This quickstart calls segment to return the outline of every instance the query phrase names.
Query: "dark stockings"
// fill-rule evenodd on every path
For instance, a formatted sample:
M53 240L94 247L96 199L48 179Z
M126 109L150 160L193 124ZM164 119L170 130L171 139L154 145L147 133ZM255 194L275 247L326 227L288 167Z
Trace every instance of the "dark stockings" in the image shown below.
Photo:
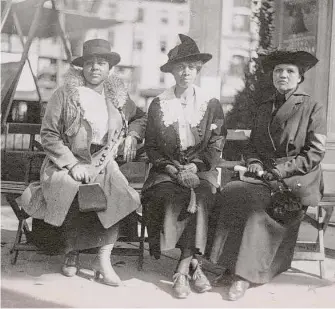
M185 248L181 250L181 254L177 267L176 272L178 272L186 275L189 274L190 266L194 269L197 266L198 262L195 255L195 250L187 248L186 250Z

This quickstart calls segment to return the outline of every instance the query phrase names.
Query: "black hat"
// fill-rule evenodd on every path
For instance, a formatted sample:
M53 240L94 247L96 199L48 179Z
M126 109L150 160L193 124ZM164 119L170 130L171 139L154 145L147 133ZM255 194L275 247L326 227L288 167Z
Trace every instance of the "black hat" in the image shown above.
M110 65L110 67L115 65L119 63L121 59L119 54L114 52L111 52L111 47L109 42L105 40L101 39L94 39L84 42L83 47L83 54L81 57L75 58L72 62L72 64L78 66L83 67L84 61L89 57L93 55L100 56L101 56L107 60Z
M261 56L261 59L264 71L268 72L273 70L276 65L283 64L293 64L299 67L304 73L317 64L318 60L315 56L305 51L297 51L281 50L277 50L269 54Z
M181 43L169 51L168 56L168 62L160 67L161 72L170 72L172 65L178 62L188 60L201 61L205 63L211 59L213 55L206 53L200 53L199 49L195 41L191 38L183 34L179 34L179 36Z

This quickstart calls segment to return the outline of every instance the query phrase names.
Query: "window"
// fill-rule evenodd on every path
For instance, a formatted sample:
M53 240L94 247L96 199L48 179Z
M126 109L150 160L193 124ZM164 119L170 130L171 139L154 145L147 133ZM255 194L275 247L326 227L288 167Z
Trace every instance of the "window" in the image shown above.
M160 43L160 50L162 53L166 53L167 47L167 42L165 40L161 40Z
M250 8L251 6L251 4L252 0L234 0L234 7L246 7Z
M179 12L178 17L178 25L180 26L184 26L185 22L184 16L183 12Z
M115 34L113 30L109 30L108 35L108 40L112 48L114 47L115 41Z
M144 18L144 12L143 8L138 8L137 15L137 22L143 22Z
M232 30L236 32L249 32L250 30L250 17L249 15L235 14L232 24Z
M161 23L164 24L168 24L168 12L164 10L165 11L161 11Z
M165 73L161 72L160 71L159 82L162 86L163 85L165 84Z
M137 50L142 50L143 48L143 44L142 40L137 39L136 41L135 39L134 45L134 49Z
M234 55L231 60L230 65L229 71L229 75L234 76L243 77L244 75L245 64L245 60L243 56L238 55Z

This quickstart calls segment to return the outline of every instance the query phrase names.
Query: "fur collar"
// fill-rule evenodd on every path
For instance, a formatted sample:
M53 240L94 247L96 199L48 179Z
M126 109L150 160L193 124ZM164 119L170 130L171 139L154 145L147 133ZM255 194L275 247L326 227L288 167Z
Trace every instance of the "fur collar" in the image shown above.
M84 113L81 105L79 92L77 87L85 86L85 81L82 73L82 69L77 69L72 67L67 72L64 77L64 83L63 87L66 94L67 99L66 106L66 121L67 127L65 131L66 135L70 136L74 135L78 131L80 123L80 116ZM104 92L107 105L111 104L115 107L120 111L121 115L123 114L122 107L126 104L128 96L127 90L123 83L121 79L114 75L110 75L109 78L104 81Z
M127 90L122 80L114 75L110 75L108 79L104 81L104 91L107 103L111 103L120 110L122 109L127 100ZM82 69L79 69L71 67L67 72L64 77L64 86L66 91L74 101L76 101L77 105L80 105L78 92L77 87L81 86L85 86L85 82L84 77L82 73Z

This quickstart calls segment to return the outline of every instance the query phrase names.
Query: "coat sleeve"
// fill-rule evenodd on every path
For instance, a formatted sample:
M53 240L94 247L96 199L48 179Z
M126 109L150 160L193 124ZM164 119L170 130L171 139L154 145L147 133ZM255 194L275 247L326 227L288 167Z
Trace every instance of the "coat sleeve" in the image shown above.
M325 154L326 144L326 119L324 109L321 104L316 103L310 115L304 147L303 147L298 155L292 159L284 163L276 165L276 168L280 173L283 178L286 178L295 175L301 174L305 174L309 173L312 169L320 163L323 158Z
M144 146L149 160L155 167L160 169L165 167L168 164L172 164L172 161L161 153L158 147L157 142L157 133L160 129L156 122L161 118L159 114L160 108L159 104L158 99L154 99L151 103L148 112L148 118L146 131L145 136L145 144Z
M133 100L128 96L128 98L126 104L126 110L127 110L129 114L129 118L128 135L135 136L139 143L142 141L145 135L145 133L147 122L147 114L137 107Z
M213 121L209 124L210 128L206 128L211 131L207 146L205 148L199 155L198 157L191 161L196 164L199 172L215 169L218 164L220 160L222 151L224 146L227 134L227 130L225 126L224 119L224 115L223 110L219 101L215 99L215 100L210 101L212 112L214 116L212 117Z
M255 125L255 123L251 131L250 137L248 141L245 153L246 164L247 166L253 163L257 163L263 166L263 164L259 155L256 149L254 141L255 139L255 128L254 130Z
M79 162L78 161L71 151L64 143L61 132L62 132L62 127L64 122L63 115L64 96L61 90L57 89L54 93L50 99L47 105L44 117L42 121L41 132L41 142L43 147L46 154L59 168L63 168L68 165L73 165Z

